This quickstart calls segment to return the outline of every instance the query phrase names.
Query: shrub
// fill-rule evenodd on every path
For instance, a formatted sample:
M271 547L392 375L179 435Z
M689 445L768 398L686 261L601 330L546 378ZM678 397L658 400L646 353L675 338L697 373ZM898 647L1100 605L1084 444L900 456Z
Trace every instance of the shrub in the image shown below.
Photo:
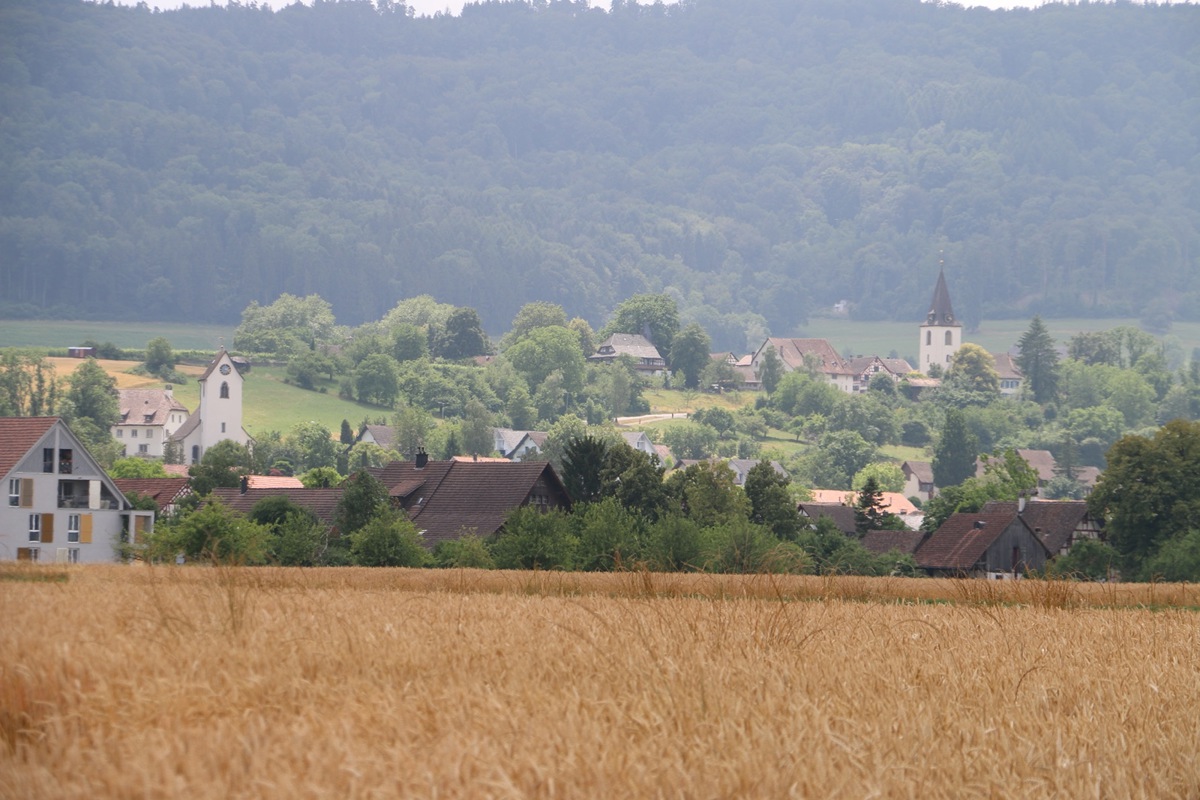
M533 507L521 507L510 513L502 529L496 536L490 548L497 567L504 569L571 569L574 564L578 541L571 531L570 519L562 512L555 510L543 512Z
M435 566L447 568L466 568L493 569L497 566L486 545L484 538L474 533L465 533L457 539L440 542L434 550L433 559Z
M376 515L363 526L349 536L351 553L355 564L362 566L403 567L419 567L427 565L431 559L421 540L420 535L410 520L404 515L397 513L382 513Z

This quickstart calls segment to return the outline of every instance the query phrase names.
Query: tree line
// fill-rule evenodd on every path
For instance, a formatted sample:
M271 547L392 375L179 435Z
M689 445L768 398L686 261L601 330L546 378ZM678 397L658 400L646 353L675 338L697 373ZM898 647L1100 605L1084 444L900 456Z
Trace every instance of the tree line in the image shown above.
M234 4L163 12L70 0L15 0L0 7L0 106L7 121L0 150L0 314L226 321L248 302L319 293L348 322L377 319L401 298L424 294L477 311L484 331L500 331L516 307L542 299L598 326L630 294L672 291L685 322L699 322L721 348L742 350L768 332L791 334L815 311L846 299L858 319L919 319L941 250L953 265L952 290L968 325L990 315L1139 315L1159 329L1197 314L1198 213L1191 178L1196 142L1195 6L1086 3L1001 12L906 0L698 0L666 7L618 3L608 12L568 0L469 3L461 16L413 19L398 2L326 1L272 11L264 5Z

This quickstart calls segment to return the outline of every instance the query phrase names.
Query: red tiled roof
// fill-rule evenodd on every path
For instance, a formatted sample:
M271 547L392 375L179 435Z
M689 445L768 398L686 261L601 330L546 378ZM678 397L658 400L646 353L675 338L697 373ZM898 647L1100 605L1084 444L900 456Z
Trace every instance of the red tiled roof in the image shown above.
M170 505L190 493L189 480L185 477L169 477L169 478L113 479L115 483L122 493L128 495L133 493L153 498L158 505L159 511L163 511Z
M60 420L56 417L8 417L0 419L0 478L10 473L44 435Z
M820 370L826 374L851 373L849 365L837 352L831 343L826 339L806 338L781 338L771 337L766 340L760 352L768 345L772 346L783 363L791 370L805 369L804 355L815 355Z
M953 515L916 550L915 557L920 567L933 569L970 570L982 559L988 547L1015 521L1020 522L1014 514L1000 513L989 513L972 514L960 513Z
M248 515L258 501L272 497L285 497L298 506L309 510L324 524L332 526L338 504L343 492L343 488L284 488L250 489L243 493L239 488L221 488L212 489L212 496L239 513Z
M249 488L254 489L302 488L303 484L299 478L281 475L277 476L267 475L247 475Z

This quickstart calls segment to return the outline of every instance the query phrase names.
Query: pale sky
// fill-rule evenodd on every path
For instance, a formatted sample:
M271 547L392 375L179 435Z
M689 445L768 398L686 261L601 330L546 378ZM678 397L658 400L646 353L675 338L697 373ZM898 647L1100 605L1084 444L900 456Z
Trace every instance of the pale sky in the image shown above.
M438 12L459 13L465 0L407 0L406 4L418 15L431 15ZM956 0L965 6L984 6L994 8L1032 7L1042 5L1044 0ZM185 3L194 7L201 7L209 5L209 0L146 0L148 7L164 9L178 8ZM279 8L290 4L297 0L259 0L260 4L264 2L273 8ZM610 4L609 0L589 0L591 5L608 8ZM120 5L135 5L139 0L115 0ZM663 0L668 4L675 0ZM224 4L218 0L217 5Z

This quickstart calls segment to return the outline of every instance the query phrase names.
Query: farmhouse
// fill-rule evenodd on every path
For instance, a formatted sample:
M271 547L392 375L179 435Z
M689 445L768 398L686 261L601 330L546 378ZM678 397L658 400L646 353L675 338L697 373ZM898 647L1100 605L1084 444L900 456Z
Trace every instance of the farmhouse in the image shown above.
M984 513L1002 513L1022 516L1052 556L1065 555L1076 542L1085 539L1099 540L1103 535L1103 522L1092 516L1083 501L1035 501L1024 503L1017 501L988 501L980 511Z
M1028 571L1043 569L1051 553L1020 514L1002 513L959 513L953 515L917 547L914 557L919 566L934 575L950 575L984 578L1018 578Z
M635 368L640 375L653 377L665 375L667 371L666 363L657 349L646 336L639 334L615 333L600 343L595 354L588 357L589 361L600 363L612 363L622 356L628 356L633 359Z
M822 377L842 391L852 394L855 390L855 374L849 362L841 357L828 340L809 338L784 338L768 337L753 354L751 362L755 375L761 375L763 361L769 348L773 349L781 364L783 373L803 370Z
M0 559L76 563L113 561L118 557L120 544L153 529L154 512L134 510L122 492L95 461L62 419L55 417L0 418L0 478L7 489L6 501L0 508Z
M186 422L189 416L188 409L173 396L173 387L168 386L163 389L120 389L118 400L120 419L111 429L111 433L124 448L124 455L151 458L162 458L165 454L166 443Z

